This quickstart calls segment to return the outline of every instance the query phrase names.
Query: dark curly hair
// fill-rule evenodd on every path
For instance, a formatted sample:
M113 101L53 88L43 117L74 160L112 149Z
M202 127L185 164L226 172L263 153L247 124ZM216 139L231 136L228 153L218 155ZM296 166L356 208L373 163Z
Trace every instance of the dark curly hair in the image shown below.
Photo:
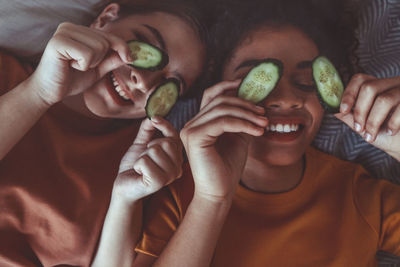
M342 74L343 79L347 81L358 69L355 53L358 43L355 32L357 25L358 11L358 0L249 0L245 1L235 0L219 0L218 5L218 18L211 32L213 49L211 56L213 60L210 77L215 82L221 79L222 71L225 64L229 59L237 46L245 39L250 32L260 27L267 26L277 27L287 25L292 25L300 29L310 37L316 44L320 53L330 58Z

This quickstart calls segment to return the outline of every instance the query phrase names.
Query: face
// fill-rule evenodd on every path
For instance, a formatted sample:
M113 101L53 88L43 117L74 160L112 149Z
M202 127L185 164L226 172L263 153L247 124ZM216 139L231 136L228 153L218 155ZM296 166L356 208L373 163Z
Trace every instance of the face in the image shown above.
M266 108L266 116L269 120L269 125L262 137L253 137L249 149L249 157L253 157L273 165L283 166L293 164L301 160L306 148L310 145L320 126L324 111L320 104L313 85L311 62L318 54L318 49L314 42L298 29L290 26L284 26L277 28L264 27L251 33L234 52L233 56L226 66L223 74L225 80L242 79L252 67L260 60L268 58L273 58L283 62L283 74L275 89L270 94L261 104Z
M180 94L185 93L201 72L204 64L205 49L196 32L185 20L170 14L159 12L144 14L139 14L117 19L118 5L114 4L109 6L92 26L102 31L111 33L127 41L132 40L144 41L165 51L169 58L169 62L163 69L155 71L141 70L125 65L112 71L90 89L84 93L84 100L88 109L97 116L109 118L140 118L145 117L145 107L147 99L155 89L167 79L174 78L180 82ZM102 17L105 13L107 16Z

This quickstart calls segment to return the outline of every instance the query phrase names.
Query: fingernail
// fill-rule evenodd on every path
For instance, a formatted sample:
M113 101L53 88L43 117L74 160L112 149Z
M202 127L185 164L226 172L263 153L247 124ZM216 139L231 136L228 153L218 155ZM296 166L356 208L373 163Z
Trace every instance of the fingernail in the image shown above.
M372 137L371 134L367 133L365 136L365 140L368 142L371 142L372 141Z
M393 135L393 131L390 129L387 130L387 135L393 136L391 135Z
M155 117L151 117L151 121L155 123L160 123L161 121L161 119L157 116L153 116Z
M355 130L358 132L362 131L361 130L361 125L359 123L355 123L354 126Z
M264 108L260 106L256 106L256 108L259 112L260 111L264 112L266 110Z
M129 52L126 56L126 59L128 63L133 61L133 58L131 54Z
M349 107L348 106L347 104L343 103L342 105L341 103L340 109L342 113L347 112Z

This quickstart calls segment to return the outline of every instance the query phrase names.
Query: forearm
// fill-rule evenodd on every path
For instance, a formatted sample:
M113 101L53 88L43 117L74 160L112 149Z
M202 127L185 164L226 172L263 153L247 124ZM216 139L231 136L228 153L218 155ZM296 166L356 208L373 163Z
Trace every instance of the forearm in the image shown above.
M132 203L125 201L121 198L117 197L113 194L103 227L101 236L99 246L92 264L92 267L105 266L110 266L131 267L135 256L134 250L139 238L141 232L142 216L142 200Z
M206 199L195 195L182 222L174 235L156 262L154 266L178 266L186 267L209 266L224 222L231 206L231 200L217 201Z
M15 88L4 95L0 97L0 160L4 158L5 156L12 148L32 127L48 109L49 105L42 100L35 92L34 88L30 87L29 79L21 83Z

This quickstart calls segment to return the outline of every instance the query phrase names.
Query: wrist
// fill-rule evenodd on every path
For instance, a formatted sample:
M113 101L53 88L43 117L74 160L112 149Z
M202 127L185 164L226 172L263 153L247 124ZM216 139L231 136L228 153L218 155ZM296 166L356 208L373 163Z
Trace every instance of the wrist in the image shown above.
M28 79L24 81L26 88L28 88L32 98L39 107L48 109L55 104L62 100L57 100L49 99L42 91L41 84L36 81L34 76L33 75L28 78Z
M138 206L141 202L141 199L131 198L129 198L117 191L113 189L111 197L111 204L109 205L117 206L126 209L133 209Z
M220 209L225 209L229 210L232 202L233 196L234 195L218 196L212 195L199 192L195 191L192 201L202 206L207 207L212 207Z

